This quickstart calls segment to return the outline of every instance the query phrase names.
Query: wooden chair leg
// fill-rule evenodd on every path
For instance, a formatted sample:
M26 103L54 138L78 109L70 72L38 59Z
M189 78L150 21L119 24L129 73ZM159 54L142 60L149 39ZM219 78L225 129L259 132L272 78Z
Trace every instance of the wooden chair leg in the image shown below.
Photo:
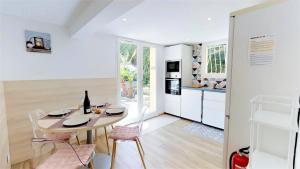
M137 141L140 146L141 149L144 157L145 153L140 140L141 139L137 138Z
M90 169L94 169L94 164L92 159L89 164Z
M95 141L97 144L98 139L98 135L97 128L95 130Z
M140 155L144 168L145 169L146 169L146 167L143 155L142 154L141 149L140 149L138 141L135 141Z
M114 167L116 152L116 140L113 140L113 147L112 154L111 165L110 169L113 169Z
M51 154L53 154L56 150L57 148L55 142L53 142L52 145L53 145L53 149L51 150ZM43 147L47 144L43 144L40 150L40 155L42 155L42 153L43 149L42 151Z
M76 135L77 144L80 145L80 141L78 136Z
M107 149L108 154L110 154L109 144L108 139L107 130L105 126L104 128L106 141Z

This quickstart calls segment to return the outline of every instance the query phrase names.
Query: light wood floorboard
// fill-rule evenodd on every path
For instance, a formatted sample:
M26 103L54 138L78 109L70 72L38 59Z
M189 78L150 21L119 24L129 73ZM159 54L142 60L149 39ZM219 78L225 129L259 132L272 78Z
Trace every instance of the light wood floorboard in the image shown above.
M141 141L145 151L145 161L148 169L222 169L222 144L211 140L207 140L191 134L182 129L191 122L184 120L179 120L173 123L142 136ZM134 142L120 142L117 146L117 151L115 169L142 169L142 163L140 159L136 145ZM102 135L97 144L97 152L106 152L107 149L105 145L105 139ZM30 169L31 165L29 160L25 162L13 165L12 169ZM112 146L112 142L110 139L110 146Z

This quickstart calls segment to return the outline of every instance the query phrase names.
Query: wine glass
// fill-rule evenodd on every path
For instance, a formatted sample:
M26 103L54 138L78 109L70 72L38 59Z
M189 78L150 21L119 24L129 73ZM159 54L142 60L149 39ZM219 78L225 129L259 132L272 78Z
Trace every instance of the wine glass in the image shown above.
M84 97L85 96L81 96L80 99L80 103L78 105L78 110L79 110L83 107Z

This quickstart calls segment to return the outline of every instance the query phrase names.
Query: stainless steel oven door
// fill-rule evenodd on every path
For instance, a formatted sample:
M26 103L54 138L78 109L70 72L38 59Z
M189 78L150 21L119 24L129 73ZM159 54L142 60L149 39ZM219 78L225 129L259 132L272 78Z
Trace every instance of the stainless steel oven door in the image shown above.
M181 95L181 79L179 78L166 78L165 81L165 93L168 94L177 95Z

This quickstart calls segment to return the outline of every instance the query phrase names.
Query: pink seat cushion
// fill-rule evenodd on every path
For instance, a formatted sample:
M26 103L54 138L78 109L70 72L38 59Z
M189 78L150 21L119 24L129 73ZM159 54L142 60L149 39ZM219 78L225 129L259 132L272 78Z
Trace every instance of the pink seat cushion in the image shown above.
M52 155L43 163L36 168L38 169L76 169L83 165L80 162L75 153L69 145L67 145L60 149L59 149ZM73 145L82 162L87 165L91 156L92 156L95 149L95 145L93 144L88 144L86 145Z
M67 141L71 138L72 134L73 133L48 133L44 135L46 136L45 137L52 140L60 140Z
M137 137L138 139L139 133L139 127L133 127L121 126L118 126L114 127L109 137L110 138L116 140L134 140L132 141L136 140Z

